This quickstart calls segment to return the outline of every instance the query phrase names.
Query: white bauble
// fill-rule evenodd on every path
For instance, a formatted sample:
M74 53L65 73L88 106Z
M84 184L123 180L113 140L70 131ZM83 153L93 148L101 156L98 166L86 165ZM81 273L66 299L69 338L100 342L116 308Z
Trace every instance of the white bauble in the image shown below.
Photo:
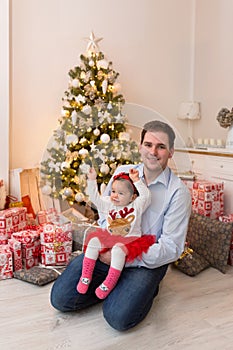
M94 61L91 59L89 62L89 66L92 67L94 66Z
M81 149L80 149L78 153L79 153L80 156L84 157L88 154L88 150L83 148Z
M95 136L99 136L100 135L100 131L97 127L96 129L94 129L93 133Z
M41 190L42 192L42 194L46 195L50 195L52 191L52 189L50 185L44 185Z
M61 112L61 116L64 117L69 117L69 111L64 109L62 109Z
M107 134L102 134L100 138L100 139L102 142L107 144L107 142L108 144L110 140L110 136Z
M63 194L67 197L69 197L73 195L73 190L70 188L65 188Z
M90 114L92 110L90 106L89 105L85 105L84 107L83 105L82 111L84 114L89 115Z
M81 85L80 84L79 80L75 78L76 79L73 79L71 83L72 87L77 88Z
M108 174L110 170L108 165L106 164L102 164L100 168L101 173L106 174Z
M67 144L72 144L70 143L76 144L78 142L78 138L77 135L73 134L69 134L71 135L67 135L65 139Z
M66 170L64 169L69 168L69 163L65 161L61 163L61 170Z
M82 202L83 201L85 197L84 197L83 193L79 192L75 195L75 200L78 202Z
M79 168L81 172L81 173L86 174L88 174L90 171L90 165L85 163L82 163L79 167Z

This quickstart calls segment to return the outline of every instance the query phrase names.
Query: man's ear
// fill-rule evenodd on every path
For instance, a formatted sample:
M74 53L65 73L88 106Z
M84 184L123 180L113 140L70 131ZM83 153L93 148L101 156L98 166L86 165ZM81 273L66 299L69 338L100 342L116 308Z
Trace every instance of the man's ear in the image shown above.
M172 147L169 151L169 158L173 158L172 157L174 153L174 147Z

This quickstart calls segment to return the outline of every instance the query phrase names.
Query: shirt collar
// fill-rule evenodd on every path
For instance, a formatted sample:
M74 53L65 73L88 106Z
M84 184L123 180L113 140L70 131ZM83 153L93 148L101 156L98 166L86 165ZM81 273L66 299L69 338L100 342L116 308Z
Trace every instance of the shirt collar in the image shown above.
M166 187L168 187L169 182L170 178L171 171L169 167L167 166L163 172L150 184L162 183ZM144 173L143 168L144 170L144 165L145 164L141 163L138 168L139 173L139 177L144 179Z

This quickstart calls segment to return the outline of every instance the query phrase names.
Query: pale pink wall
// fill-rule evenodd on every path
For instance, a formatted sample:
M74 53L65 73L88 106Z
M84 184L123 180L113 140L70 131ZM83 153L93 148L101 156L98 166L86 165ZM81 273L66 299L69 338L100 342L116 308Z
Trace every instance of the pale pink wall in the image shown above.
M122 91L127 102L143 105L159 112L185 135L187 124L176 120L176 114L180 102L189 98L191 66L191 16L193 0L97 0L84 1L80 0L12 0L11 23L11 150L10 168L36 166L40 161L52 131L56 128L62 103L61 99L68 84L68 70L79 63L79 55L85 51L87 42L82 39L88 36L93 29L95 34L104 38L100 44L101 49L113 63L114 67L120 74L119 80L122 86ZM142 115L141 124L145 123L147 116Z
M195 65L195 97L202 102L202 119L198 122L194 132L196 137L221 138L225 140L227 133L227 129L221 128L216 120L216 116L218 112L223 106L231 109L233 106L233 22L232 18L233 12L233 1L229 0L196 0L197 7L196 20Z

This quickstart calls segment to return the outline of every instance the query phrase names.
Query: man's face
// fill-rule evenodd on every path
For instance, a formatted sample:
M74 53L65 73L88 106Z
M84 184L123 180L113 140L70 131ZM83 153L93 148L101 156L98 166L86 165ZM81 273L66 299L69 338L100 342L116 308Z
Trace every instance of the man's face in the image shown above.
M145 135L144 139L142 144L140 144L139 149L144 165L147 171L154 172L162 172L166 168L169 158L171 158L174 152L174 148L169 149L169 142L168 135L165 133L160 131L150 132L148 131Z

